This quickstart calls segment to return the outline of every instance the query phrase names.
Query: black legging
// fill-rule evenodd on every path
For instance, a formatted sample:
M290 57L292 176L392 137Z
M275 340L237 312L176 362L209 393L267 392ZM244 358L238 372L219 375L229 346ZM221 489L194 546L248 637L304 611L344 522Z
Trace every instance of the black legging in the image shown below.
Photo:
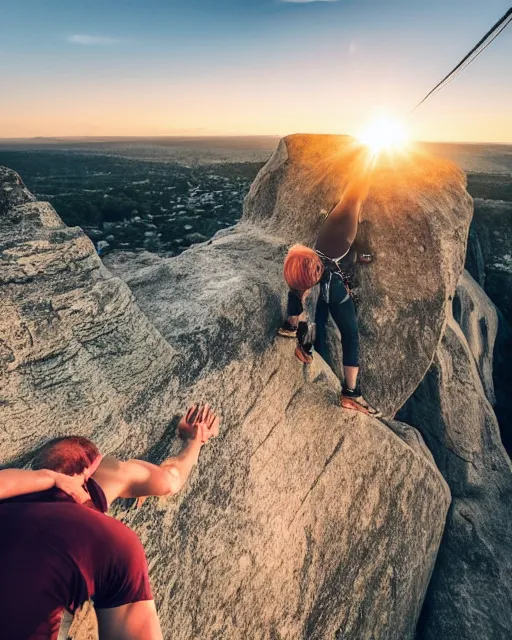
M327 303L321 294L319 297L315 313L316 333L315 349L325 359L327 355L326 328L329 311L341 334L344 366L359 367L359 336L356 311L353 299L348 293L339 275L333 274L331 280L329 290L329 302ZM299 316L303 310L301 298L293 290L288 293L288 316Z
M333 274L330 284L329 299L328 304L321 294L319 297L315 314L316 332L315 350L326 360L327 354L327 333L326 328L329 311L340 332L343 352L343 366L359 367L359 336L356 310L353 300L339 276Z

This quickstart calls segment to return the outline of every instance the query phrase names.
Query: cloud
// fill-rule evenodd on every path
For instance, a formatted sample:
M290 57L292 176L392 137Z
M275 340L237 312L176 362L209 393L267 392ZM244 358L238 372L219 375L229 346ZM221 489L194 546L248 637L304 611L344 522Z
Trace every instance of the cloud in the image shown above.
M304 3L323 2L336 2L339 0L278 0L278 2L285 3Z
M82 34L75 34L68 37L67 41L74 44L87 45L110 45L115 44L120 42L120 40L115 38L100 36L94 36Z

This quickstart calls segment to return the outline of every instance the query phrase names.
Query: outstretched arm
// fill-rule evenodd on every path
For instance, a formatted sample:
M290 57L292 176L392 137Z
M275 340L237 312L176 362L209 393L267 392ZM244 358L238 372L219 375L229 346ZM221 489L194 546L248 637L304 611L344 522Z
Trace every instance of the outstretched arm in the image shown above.
M185 439L185 444L182 450L176 457L170 458L159 466L139 460L131 460L123 462L111 457L103 458L99 456L95 462L80 475L70 476L46 469L36 470L8 469L0 470L0 500L50 489L55 487L72 496L76 502L82 504L90 500L90 496L84 489L84 484L89 477L93 476L103 489L109 503L119 497L138 497L154 495L158 496L177 493L185 483L193 467L197 462L201 446L211 438L218 435L219 420L208 405L199 407L192 407L182 419L178 427L180 433Z
M218 436L219 420L209 405L198 407L192 407L182 419L178 427L180 435L185 438L185 443L181 452L177 456L166 459L160 466L140 460L130 460L123 462L111 457L104 458L93 477L103 490L109 504L117 498L140 498L150 496L172 495L178 493L186 482L192 469L197 463L201 447L212 437Z
M368 196L371 182L372 173L371 166L364 152L355 159L353 164L348 172L341 196L337 204L333 207L328 216L325 225L327 232L331 233L333 228L342 227L345 238L349 244L353 243L357 233L357 228L360 218L362 206Z

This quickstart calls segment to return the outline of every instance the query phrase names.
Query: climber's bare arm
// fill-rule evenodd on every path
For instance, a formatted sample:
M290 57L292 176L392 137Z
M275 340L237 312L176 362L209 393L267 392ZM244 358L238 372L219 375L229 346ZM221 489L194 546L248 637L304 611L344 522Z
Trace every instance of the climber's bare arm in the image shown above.
M160 466L140 460L130 460L123 462L111 457L104 457L93 477L101 485L109 504L117 498L138 498L142 497L172 495L178 493L186 482L192 469L197 463L200 450L203 444L218 434L219 426L219 420L209 406L205 404L204 408L193 406L181 420L178 428L181 436L185 438L185 443L181 452L177 456L166 459Z
M84 474L73 476L69 476L45 469L34 470L10 469L0 470L0 500L36 492L48 490L54 487L62 490L72 496L76 502L82 503L87 501L89 498L88 494L83 490L83 485L86 479Z
M0 499L4 499L33 492L43 491L51 488L55 486L55 480L53 472L45 470L40 470L34 471L30 470L10 469L0 470Z
M361 214L362 206L368 195L371 182L371 170L365 161L363 154L354 164L342 192L340 199L330 212L328 216L328 227L330 228L332 224L342 224L345 230L347 240L351 245L354 241L357 233L357 229Z
M163 640L163 638L154 602L154 600L133 603L114 608L96 610L98 622L99 640Z
M347 216L355 216L359 214L362 202L360 198L359 199L355 193L348 193L342 197L332 209L329 214L329 218L343 218Z
M131 460L123 462L111 457L102 458L100 455L95 462L81 474L70 476L46 469L34 470L10 469L0 470L0 500L50 489L55 487L69 494L79 503L87 502L91 498L82 486L91 475L103 489L109 503L119 497L159 496L178 493L186 481L193 467L197 462L201 446L210 438L218 435L219 421L208 405L199 407L192 407L179 423L180 434L185 437L185 443L181 452L175 457L167 459L159 466L139 460Z

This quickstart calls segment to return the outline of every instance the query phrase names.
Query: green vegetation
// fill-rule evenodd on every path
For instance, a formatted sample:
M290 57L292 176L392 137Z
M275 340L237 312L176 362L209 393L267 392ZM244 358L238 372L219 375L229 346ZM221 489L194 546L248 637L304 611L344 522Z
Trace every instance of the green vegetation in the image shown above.
M73 226L81 226L94 242L106 240L111 247L131 250L144 248L167 253L178 253L191 244L209 239L220 229L233 225L241 216L244 198L262 163L240 163L188 166L163 162L147 161L73 151L33 150L0 151L0 164L16 170L37 198L51 203L66 224Z
M512 180L510 175L502 174L493 174L489 173L485 174L469 174L468 175L468 190L472 197L494 200L502 200L512 202Z

